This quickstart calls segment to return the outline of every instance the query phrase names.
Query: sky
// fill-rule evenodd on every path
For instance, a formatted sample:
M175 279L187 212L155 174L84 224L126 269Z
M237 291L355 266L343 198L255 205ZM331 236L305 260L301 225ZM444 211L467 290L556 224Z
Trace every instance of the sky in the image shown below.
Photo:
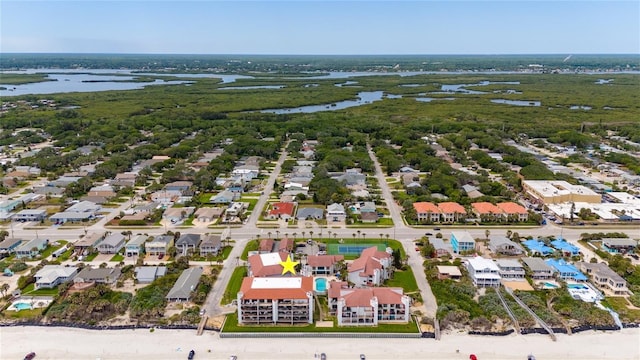
M130 1L83 0L61 1L1 0L0 5L0 53L24 52L33 53L107 53L337 55L476 54L640 54L640 1L579 1L575 0L535 1L456 1L403 1L328 1L314 0L276 1L212 0L186 1L154 0Z

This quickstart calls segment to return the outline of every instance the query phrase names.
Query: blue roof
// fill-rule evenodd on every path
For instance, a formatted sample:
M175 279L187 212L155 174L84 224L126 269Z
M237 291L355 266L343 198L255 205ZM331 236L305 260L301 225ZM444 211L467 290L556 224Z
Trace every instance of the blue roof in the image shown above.
M577 255L579 252L579 248L576 246L563 240L555 240L551 242L551 245L555 248L564 252L568 252L572 254L573 255Z
M558 272L562 274L570 274L573 279L577 281L586 281L588 278L582 273L573 265L568 263L561 259L555 260L557 259L548 259L544 261L548 264L548 265L552 267Z
M528 240L523 242L523 245L529 249L530 251L539 253L543 255L548 255L553 253L554 249L545 245L543 241L535 240L531 239L533 240Z

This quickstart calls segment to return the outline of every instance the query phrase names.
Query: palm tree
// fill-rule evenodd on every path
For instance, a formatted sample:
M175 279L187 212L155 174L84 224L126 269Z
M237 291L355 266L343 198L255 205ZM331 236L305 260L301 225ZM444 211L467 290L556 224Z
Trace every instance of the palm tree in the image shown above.
M355 241L357 234L356 233L352 233L352 235Z
M279 238L279 235L280 231L278 230L274 231L276 232L276 238Z
M294 239L294 241L297 236L297 232L293 232L293 234L292 234Z
M302 237L305 238L305 231L300 232L302 233Z
M330 230L328 230L328 237L331 238L332 231Z
M358 238L360 237L361 231L362 230L357 230Z
M4 297L6 294L10 288L10 285L7 283L3 283L1 287L0 286L0 291L2 291Z
M313 231L309 231L310 237L313 238Z
M285 238L289 238L289 233L285 232L285 234L284 232Z
M383 233L378 234L380 235L380 239L382 240L384 235Z
M511 230L507 230L506 234L507 238L511 238L512 234L512 231Z
M268 238L271 239L271 236L272 234L270 230L267 234L268 234Z
M334 240L337 238L337 233L334 232L333 234Z
M365 235L367 235L363 232L361 235L363 240L365 239Z
M485 231L485 238L488 242L488 239L490 235L490 231L491 230L487 229Z

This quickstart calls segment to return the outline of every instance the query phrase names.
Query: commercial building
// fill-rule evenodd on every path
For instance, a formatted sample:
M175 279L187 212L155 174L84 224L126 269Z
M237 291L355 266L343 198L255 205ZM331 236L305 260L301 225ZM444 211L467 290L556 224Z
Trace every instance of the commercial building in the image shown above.
M524 180L522 184L524 191L532 197L536 201L543 204L553 204L569 202L601 203L601 195L586 187L581 185L573 185L565 181L528 180Z

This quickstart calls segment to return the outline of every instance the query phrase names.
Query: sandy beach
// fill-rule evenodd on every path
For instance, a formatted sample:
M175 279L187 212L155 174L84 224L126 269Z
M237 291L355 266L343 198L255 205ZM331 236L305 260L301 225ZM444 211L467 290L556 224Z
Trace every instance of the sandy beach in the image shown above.
M445 334L440 341L429 339L262 339L220 339L217 333L207 331L201 336L196 336L195 331L183 330L158 330L151 332L145 329L129 330L89 330L53 327L1 327L0 332L0 360L21 359L26 353L33 351L37 353L36 359L64 359L68 360L93 359L109 360L114 359L186 359L190 349L196 350L196 359L228 359L231 354L238 355L238 360L249 359L314 359L316 354L324 352L328 359L358 359L361 352L369 359L449 359L466 360L472 352L480 359L503 359L507 360L525 359L530 352L539 360L592 359L636 360L640 358L640 329L627 329L615 332L589 331L573 335L560 335L555 343L546 335L512 335L504 337L472 336L461 334Z

